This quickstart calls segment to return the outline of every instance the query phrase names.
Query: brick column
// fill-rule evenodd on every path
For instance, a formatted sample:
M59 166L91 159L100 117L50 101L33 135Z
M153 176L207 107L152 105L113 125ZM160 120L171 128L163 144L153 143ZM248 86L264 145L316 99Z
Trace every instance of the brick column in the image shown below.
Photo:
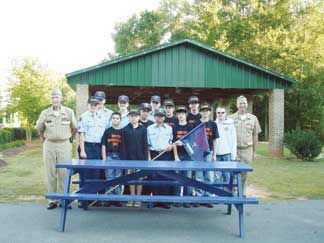
M79 84L77 84L76 87L76 116L78 120L80 116L80 115L87 110L87 104L89 96L89 85Z
M284 127L284 89L274 89L270 92L269 99L269 151L269 155L271 156L278 157L282 157L283 155L283 149Z

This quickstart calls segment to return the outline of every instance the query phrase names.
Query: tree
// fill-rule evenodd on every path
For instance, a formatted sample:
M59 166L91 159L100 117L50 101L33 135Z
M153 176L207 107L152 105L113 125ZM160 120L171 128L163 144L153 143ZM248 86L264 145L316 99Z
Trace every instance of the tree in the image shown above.
M29 142L31 139L31 131L37 120L41 111L50 105L50 93L54 87L60 87L63 93L67 94L68 100L66 101L73 100L73 93L67 85L65 79L60 78L47 70L40 64L38 60L31 58L25 58L21 60L15 60L11 71L11 75L9 79L10 84L9 91L10 96L6 110L7 113L14 113L18 112L19 118L22 124L22 126L26 128L26 138Z
M138 50L152 47L163 41L173 41L185 38L193 39L228 53L298 80L296 84L292 85L286 92L285 112L286 116L286 130L298 128L316 130L324 141L324 103L323 99L324 87L323 83L324 75L324 27L323 23L324 15L324 2L317 0L211 0L196 0L192 1L176 0L163 0L158 9L150 13L161 16L157 24L163 30L159 35L155 35L154 42L145 41L148 37L151 26L156 26L152 22L137 29L135 36L129 27L122 31L116 27L115 37L122 33L123 39L115 38L116 52L122 56ZM141 13L137 19L131 18L119 26L136 26L144 20ZM124 48L122 53L119 47L125 39L131 48Z

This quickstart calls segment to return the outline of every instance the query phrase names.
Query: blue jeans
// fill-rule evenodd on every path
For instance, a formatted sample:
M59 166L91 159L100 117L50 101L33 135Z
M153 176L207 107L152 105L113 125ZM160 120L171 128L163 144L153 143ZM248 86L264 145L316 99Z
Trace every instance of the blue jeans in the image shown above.
M188 196L192 195L193 188L192 187L184 186L183 192L183 196ZM177 171L180 175L185 176L191 179L192 177L192 171ZM190 161L191 159L189 155L185 154L183 155L179 155L179 159L182 161ZM181 189L181 187L179 186L175 186L175 195L180 195Z
M214 171L195 171L195 179L198 181L202 182L206 182L209 184L213 184L214 182L215 175ZM203 189L197 188L195 189L196 193L196 196L210 196L210 193L202 190ZM209 152L208 154L204 156L204 161L208 163L211 163L212 161L212 152Z
M228 154L220 155L216 155L217 161L231 161L231 155L230 153ZM224 172L221 174L222 182L227 182L227 183L229 182L230 174L229 172Z
M98 144L90 143L86 143L84 144L85 150L85 154L86 152L87 158L85 159L100 159L101 151L101 146L98 142ZM82 181L82 179L99 179L100 177L100 170L98 169L87 169L80 173L80 177Z
M107 180L111 180L117 178L115 177L120 177L122 173L122 170L120 169L108 169L106 170L105 171L105 175ZM107 156L106 160L108 161L113 160L119 160L120 158L118 153L108 153ZM118 195L122 194L121 193L121 186L119 185L118 185L114 187L117 187L111 191L111 194Z

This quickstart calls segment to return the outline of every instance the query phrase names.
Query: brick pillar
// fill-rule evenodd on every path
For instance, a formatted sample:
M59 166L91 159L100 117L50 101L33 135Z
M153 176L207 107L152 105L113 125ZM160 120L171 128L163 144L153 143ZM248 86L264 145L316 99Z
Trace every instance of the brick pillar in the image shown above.
M76 87L76 116L78 120L80 116L83 112L87 111L87 103L89 96L89 85L79 84L77 84Z
M284 89L274 89L270 92L269 99L269 151L269 155L271 156L278 157L282 157L283 155L283 149L284 127Z

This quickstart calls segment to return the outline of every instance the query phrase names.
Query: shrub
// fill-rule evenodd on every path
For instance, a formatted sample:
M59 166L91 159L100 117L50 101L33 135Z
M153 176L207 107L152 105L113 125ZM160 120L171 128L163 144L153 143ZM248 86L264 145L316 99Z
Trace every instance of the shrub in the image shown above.
M15 141L3 144L0 144L0 151L2 151L10 148L19 147L25 145L25 142L21 140L17 140Z
M4 129L0 129L0 144L4 144L10 142L14 140L14 134L12 130Z
M285 134L285 144L288 149L298 158L304 160L308 160L308 161L312 160L317 157L320 153L321 152L322 144L320 139L316 134L316 133L312 131L293 130Z

